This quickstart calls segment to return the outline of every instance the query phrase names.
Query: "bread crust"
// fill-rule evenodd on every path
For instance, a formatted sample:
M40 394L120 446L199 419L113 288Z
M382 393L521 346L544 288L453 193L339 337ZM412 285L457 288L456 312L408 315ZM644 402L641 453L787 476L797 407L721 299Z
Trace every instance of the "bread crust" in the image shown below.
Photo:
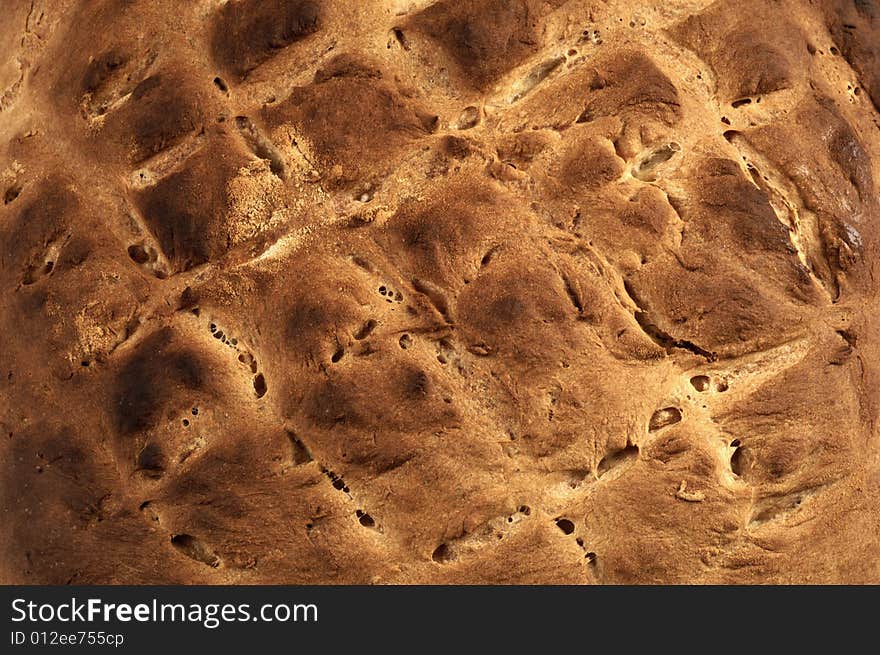
M101 0L9 0L0 31L0 328L5 337L0 356L0 582L49 584L636 583L880 583L880 349L878 242L880 238L880 5L874 0L685 0L650 2L623 0L203 0L196 2Z

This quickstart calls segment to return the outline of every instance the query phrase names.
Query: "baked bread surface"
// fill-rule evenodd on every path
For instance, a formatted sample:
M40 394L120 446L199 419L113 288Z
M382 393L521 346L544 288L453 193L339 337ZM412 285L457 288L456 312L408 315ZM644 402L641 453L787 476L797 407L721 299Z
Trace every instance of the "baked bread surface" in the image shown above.
M874 0L439 0L268 0L134 1L6 0L0 26L0 510L0 583L880 583L880 323L877 318L880 151L880 4Z

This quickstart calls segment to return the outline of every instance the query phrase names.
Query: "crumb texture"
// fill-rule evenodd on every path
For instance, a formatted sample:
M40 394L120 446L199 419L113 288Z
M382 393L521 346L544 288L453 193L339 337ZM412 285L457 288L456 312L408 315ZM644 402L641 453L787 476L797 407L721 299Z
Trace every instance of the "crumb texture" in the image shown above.
M0 490L0 583L222 583L880 583L880 4L875 0L230 0L6 0L0 28Z

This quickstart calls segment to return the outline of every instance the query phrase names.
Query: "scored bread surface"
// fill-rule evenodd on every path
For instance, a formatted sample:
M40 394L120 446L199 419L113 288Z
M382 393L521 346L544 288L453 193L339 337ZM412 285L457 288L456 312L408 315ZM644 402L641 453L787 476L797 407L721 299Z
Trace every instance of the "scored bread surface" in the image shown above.
M8 0L0 20L0 452L0 583L320 583L880 583L880 266L880 3L875 0L199 0Z

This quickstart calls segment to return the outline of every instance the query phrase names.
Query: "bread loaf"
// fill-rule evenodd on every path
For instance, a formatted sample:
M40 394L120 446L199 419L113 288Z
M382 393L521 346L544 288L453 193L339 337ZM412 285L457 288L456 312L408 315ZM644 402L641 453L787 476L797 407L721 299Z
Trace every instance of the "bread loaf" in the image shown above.
M193 0L7 0L0 25L0 467L0 582L41 584L476 583L880 583L880 266L880 4L875 0Z

